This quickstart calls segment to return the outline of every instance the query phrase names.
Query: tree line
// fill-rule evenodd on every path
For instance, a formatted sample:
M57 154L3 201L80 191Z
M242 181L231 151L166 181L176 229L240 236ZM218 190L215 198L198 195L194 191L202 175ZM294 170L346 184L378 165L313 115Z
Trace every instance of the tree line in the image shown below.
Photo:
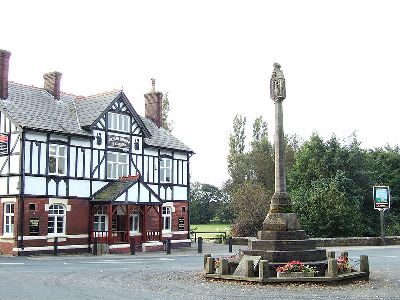
M319 134L315 133L302 142L297 135L285 136L285 146L287 189L292 201L293 211L297 213L302 228L312 237L379 236L379 212L373 209L372 185L389 185L391 189L391 209L386 213L387 235L400 235L399 195L400 187L400 150L398 146L387 146L370 149L362 149L355 133L342 141L333 135L326 141ZM269 208L269 203L274 191L274 153L273 138L269 137L267 123L260 117L256 118L252 127L252 136L248 145L246 134L246 117L237 114L233 121L233 129L229 139L229 153L227 159L229 178L221 188L206 184L194 183L191 190L191 208L190 215L192 223L205 223L212 221L231 223L233 236L254 236L261 227Z

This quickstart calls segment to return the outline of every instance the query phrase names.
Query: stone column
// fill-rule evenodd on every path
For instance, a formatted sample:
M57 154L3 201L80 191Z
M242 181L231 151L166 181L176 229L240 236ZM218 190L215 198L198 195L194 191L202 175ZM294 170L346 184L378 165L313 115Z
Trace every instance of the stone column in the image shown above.
M284 129L283 131L283 108L282 103L286 96L285 78L279 64L275 63L273 73L270 82L270 94L271 98L274 102L275 108L275 192L272 197L268 214L263 224L263 229L269 231L290 231L299 229L299 224L295 213L290 213L291 204L290 199L286 191L285 162Z

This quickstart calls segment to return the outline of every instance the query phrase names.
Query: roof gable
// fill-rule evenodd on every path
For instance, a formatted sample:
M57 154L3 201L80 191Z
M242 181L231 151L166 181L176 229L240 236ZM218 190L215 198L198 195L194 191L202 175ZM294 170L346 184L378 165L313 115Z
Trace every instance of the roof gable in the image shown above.
M117 112L126 112L126 110L122 109L123 103L131 115L140 128L143 133L145 137L150 137L150 133L144 124L141 118L137 113L126 96L123 92L124 91L120 91L116 94L112 93L108 94L101 94L99 98L95 97L94 98L90 97L87 98L83 101L79 100L80 104L78 106L78 115L82 118L81 123L81 127L86 127L91 130L99 121L102 118L110 111ZM98 114L99 110L102 113Z

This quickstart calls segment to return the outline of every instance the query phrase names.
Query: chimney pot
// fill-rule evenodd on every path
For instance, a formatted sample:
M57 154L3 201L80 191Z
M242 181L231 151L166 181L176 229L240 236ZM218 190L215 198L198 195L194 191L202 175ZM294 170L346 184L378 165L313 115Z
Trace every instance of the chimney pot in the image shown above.
M11 55L11 52L4 50L0 49L0 99L7 99L8 97L8 84L9 64L9 59Z
M55 71L56 72L51 72L43 74L44 80L44 89L49 93L57 100L59 100L61 95L60 86L62 73Z

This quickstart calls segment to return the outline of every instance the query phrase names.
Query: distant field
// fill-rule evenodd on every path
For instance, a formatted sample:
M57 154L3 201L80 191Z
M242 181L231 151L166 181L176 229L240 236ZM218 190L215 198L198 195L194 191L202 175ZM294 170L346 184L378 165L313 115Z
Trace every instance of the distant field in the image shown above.
M190 226L191 230L198 232L226 232L228 237L230 234L230 224L219 224L212 223L208 224L191 224ZM203 233L205 234L197 234L197 237L202 236L200 237L206 238L210 238L215 237L219 234L209 234Z

